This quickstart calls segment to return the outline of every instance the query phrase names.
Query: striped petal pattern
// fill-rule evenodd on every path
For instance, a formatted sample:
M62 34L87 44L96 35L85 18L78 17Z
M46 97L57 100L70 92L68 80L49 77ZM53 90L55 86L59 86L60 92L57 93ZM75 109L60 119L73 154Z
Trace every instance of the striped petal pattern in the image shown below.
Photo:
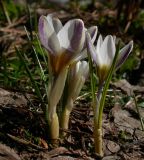
M114 57L116 52L116 46L115 41L116 43L116 37L114 36L109 35L104 38L104 41L103 39L101 35L100 35L98 39L96 47L95 45L94 47L93 42L89 33L86 33L86 35L87 49L91 56L93 60L97 67L97 71L100 82L103 83L107 77L109 70L113 62ZM115 70L116 69L118 69L124 62L127 59L133 48L133 41L130 41L129 43L122 48L119 52L118 58L116 66Z

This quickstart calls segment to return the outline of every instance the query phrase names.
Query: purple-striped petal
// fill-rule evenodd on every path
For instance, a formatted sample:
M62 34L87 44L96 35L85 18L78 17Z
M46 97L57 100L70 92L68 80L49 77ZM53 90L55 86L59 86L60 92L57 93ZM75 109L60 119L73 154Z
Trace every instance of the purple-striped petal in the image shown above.
M55 14L50 14L46 17L49 23L56 33L58 33L61 29L63 26L61 22L57 17Z
M78 19L73 19L75 20L71 20L66 23L62 29L61 29L57 35L60 43L60 46L77 54L79 52L80 52L83 46L85 38L84 25L82 20Z
M39 29L39 36L42 44L50 53L56 55L54 54L59 54L61 50L60 44L56 34L54 30L51 26L51 24L50 24L45 16L41 16L39 20L38 31Z
M119 54L118 61L116 65L116 69L120 69L119 68L125 61L128 57L133 48L133 41L130 41L126 46L121 49Z
M98 30L97 26L93 26L91 27L87 29L89 30L87 30L90 35L90 36L93 44L95 40L97 35Z
M86 32L86 42L87 46L88 54L90 54L95 63L97 63L96 51L94 45L92 43L91 38L88 32Z

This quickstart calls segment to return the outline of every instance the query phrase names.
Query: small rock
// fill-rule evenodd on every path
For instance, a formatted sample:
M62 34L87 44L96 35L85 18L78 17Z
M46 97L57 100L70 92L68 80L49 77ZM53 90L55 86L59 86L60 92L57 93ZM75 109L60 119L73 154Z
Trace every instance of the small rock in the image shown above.
M144 139L144 131L136 129L135 133L135 137L136 136L138 140L143 139Z
M110 152L115 153L119 151L120 150L120 146L116 143L112 141L108 141L107 146L107 147Z

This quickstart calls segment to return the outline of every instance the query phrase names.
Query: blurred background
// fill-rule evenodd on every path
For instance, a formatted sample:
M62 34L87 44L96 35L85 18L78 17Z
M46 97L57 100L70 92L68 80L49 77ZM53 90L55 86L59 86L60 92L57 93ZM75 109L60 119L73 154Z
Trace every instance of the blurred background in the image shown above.
M134 42L134 49L132 53L129 58L123 66L117 73L117 78L126 78L131 84L138 85L144 85L144 46L144 37L143 39L144 31L144 0L43 0L39 1L33 0L0 0L0 39L1 61L1 65L4 67L1 67L0 76L5 78L5 82L1 81L2 85L7 85L9 82L10 77L18 76L11 81L21 81L19 67L14 69L16 73L14 73L15 75L8 76L3 69L7 66L11 65L14 67L18 67L14 63L18 63L14 57L15 53L14 45L16 45L21 47L26 52L30 53L31 51L30 45L27 41L26 34L24 27L24 25L30 34L31 38L35 38L33 36L37 31L38 18L42 15L46 15L50 13L55 12L64 24L68 20L74 18L81 18L85 23L86 27L93 25L97 25L100 33L104 36L108 34L113 34L117 36L124 43L126 43L133 38ZM12 67L10 70L8 66L7 72L11 74L14 72ZM7 61L7 64L4 62Z

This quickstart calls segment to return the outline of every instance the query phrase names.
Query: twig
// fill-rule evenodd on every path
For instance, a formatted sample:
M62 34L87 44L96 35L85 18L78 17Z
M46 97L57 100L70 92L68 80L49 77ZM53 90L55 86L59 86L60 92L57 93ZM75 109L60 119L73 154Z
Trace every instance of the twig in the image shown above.
M24 145L29 145L27 146L33 147L39 150L48 150L44 148L32 143L29 141L27 141L23 139L16 137L10 134L7 134L7 136L11 138L13 140Z
M10 29L5 27L6 28L1 28L0 30L1 32L5 32L15 34L26 35L25 31L20 30L16 29L12 29L14 28Z
M16 21L6 27L7 29L10 28L15 27L22 23L26 22L26 18L28 17L24 16L20 18Z

